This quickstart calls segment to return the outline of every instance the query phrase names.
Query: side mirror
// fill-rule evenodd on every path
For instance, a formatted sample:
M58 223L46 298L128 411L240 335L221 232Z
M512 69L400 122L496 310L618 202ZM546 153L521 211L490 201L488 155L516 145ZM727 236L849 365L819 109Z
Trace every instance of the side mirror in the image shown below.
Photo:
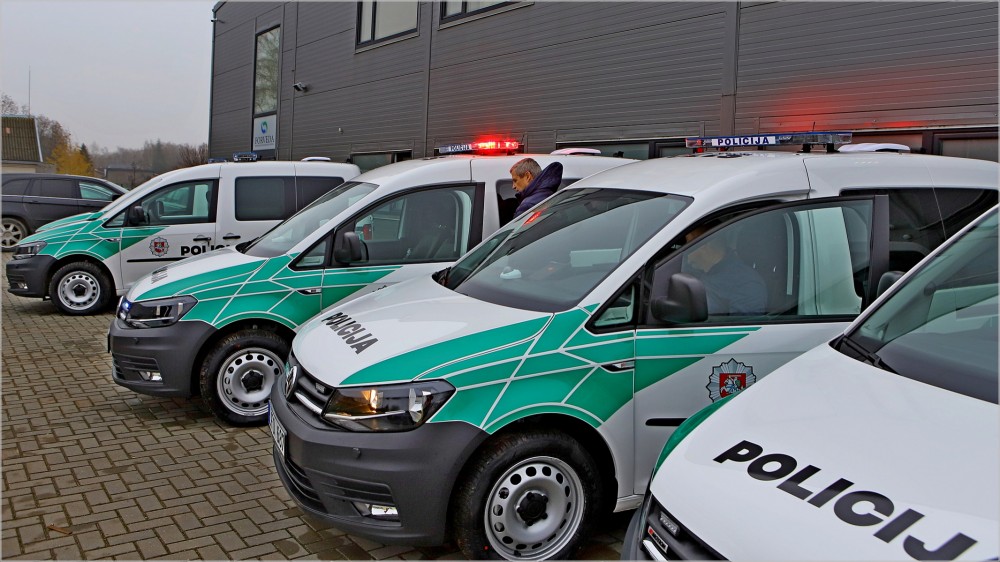
M135 205L129 209L128 216L129 224L134 225L139 225L143 224L147 222L146 218L146 214L142 206L143 205Z
M337 263L346 264L362 261L363 257L363 253L362 242L356 232L343 230L336 233L334 240L333 258Z
M901 278L904 272L898 271L888 271L881 276L877 285L876 296L880 296L885 292L896 282Z
M651 305L652 316L660 321L675 324L701 322L707 319L708 313L707 293L702 282L689 274L681 273L675 273L668 279L667 296L654 299Z

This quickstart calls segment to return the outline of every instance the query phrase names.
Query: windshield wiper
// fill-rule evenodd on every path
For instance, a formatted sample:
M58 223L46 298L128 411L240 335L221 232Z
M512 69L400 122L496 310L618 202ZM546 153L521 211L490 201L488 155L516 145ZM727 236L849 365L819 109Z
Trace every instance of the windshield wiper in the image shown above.
M876 352L868 350L868 349L845 334L838 343L836 349L843 352L841 348L845 346L850 348L850 356L869 364L877 368L896 374L896 371L889 367Z

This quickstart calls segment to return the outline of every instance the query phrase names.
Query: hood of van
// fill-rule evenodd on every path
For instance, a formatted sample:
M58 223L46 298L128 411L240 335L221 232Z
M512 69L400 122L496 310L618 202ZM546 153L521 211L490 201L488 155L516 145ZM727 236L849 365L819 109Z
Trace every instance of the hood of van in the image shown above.
M52 221L41 226L35 231L38 232L49 230L56 227L60 227L67 224L86 221L96 220L102 216L102 212L98 211L99 212L82 213L66 217Z
M681 526L726 559L805 560L988 559L997 556L1000 514L997 405L904 378L848 358L825 344L799 357L747 389L707 418L670 452L650 483L651 496Z
M248 256L229 247L224 247L219 249L171 263L158 269L136 282L129 292L127 297L131 302L179 295L190 295L195 296L220 287L244 282L268 260Z
M20 244L42 241L47 244L38 254L52 256L58 259L68 255L86 255L101 260L109 259L123 249L139 242L161 231L166 227L158 226L129 229L129 234L123 235L123 228L105 228L101 220L76 220L51 227L33 234L23 239Z
M620 384L622 375L598 368L607 362L626 361L634 357L634 347L628 334L592 334L583 328L596 306L553 313L534 312L488 303L453 292L425 276L395 285L327 310L303 325L291 346L298 364L310 375L326 386L375 385L433 379L445 380L456 388L456 392L430 422L465 421L490 432L515 419L543 411L565 413L598 427L632 398L632 386Z

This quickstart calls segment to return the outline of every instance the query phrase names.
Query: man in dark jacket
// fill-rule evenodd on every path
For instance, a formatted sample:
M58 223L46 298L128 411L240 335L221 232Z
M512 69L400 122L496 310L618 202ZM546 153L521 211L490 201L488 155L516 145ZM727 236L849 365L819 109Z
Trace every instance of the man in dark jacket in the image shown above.
M553 194L560 184L562 179L563 167L561 163L557 162L552 163L542 170L535 160L530 158L526 158L515 163L510 170L513 181L513 187L516 193L519 203L514 215L516 217L546 198Z

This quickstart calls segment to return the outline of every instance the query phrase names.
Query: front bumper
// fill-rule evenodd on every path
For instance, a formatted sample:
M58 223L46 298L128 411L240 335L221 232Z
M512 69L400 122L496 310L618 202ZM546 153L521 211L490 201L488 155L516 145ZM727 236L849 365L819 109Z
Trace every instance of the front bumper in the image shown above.
M116 317L111 323L108 336L113 366L113 380L118 384L139 393L157 396L175 396L186 397L194 394L193 384L196 359L199 351L216 329L203 321L180 321L170 326L155 328L132 328ZM140 373L159 373L161 380L149 380Z
M275 466L284 486L303 511L328 522L339 529L386 544L403 544L419 546L439 545L446 542L448 509L453 487L463 466L476 448L488 436L482 430L466 423L456 422L426 423L412 431L393 433L361 433L336 429L326 424L299 403L287 401L283 395L284 379L283 374L273 386L270 402L271 416L276 416L287 432L286 455L283 459L276 446L273 452ZM363 504L395 507L398 511L398 522L363 515Z
M48 290L47 283L49 273L56 262L56 258L50 255L35 255L35 256L23 259L10 259L5 266L9 285L7 291L15 295L25 297L46 297Z
M621 553L621 560L721 560L725 559L695 535L661 506L648 491L642 505L635 513L626 532Z

